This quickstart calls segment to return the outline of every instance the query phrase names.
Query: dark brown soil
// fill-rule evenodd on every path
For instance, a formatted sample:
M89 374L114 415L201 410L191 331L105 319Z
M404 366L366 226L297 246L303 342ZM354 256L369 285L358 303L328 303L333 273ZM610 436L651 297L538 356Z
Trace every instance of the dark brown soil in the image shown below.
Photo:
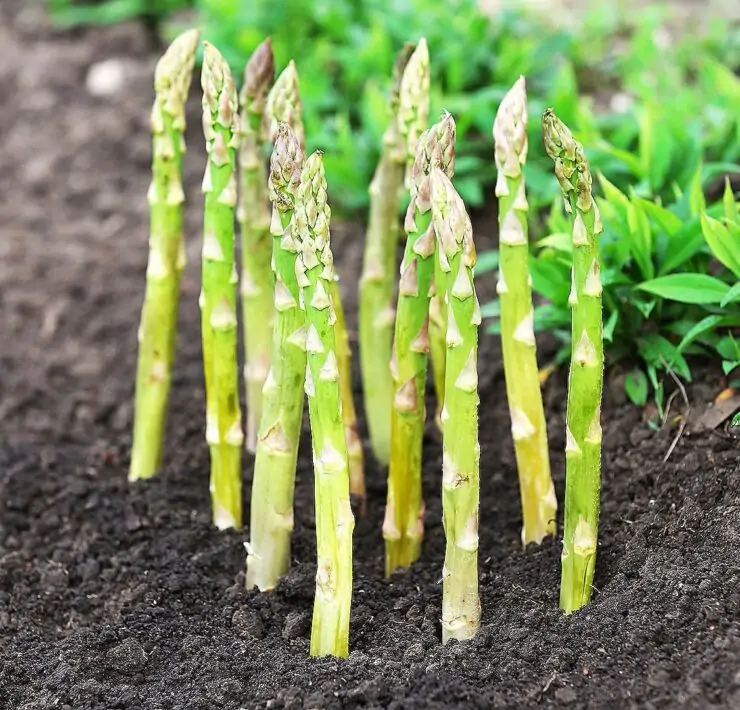
M299 470L293 570L275 593L266 597L243 589L244 534L218 532L210 526L198 309L199 187L203 162L194 97L187 178L190 265L184 278L178 354L165 470L153 483L131 487L126 483L137 328L146 255L150 79L156 52L144 31L134 25L52 36L33 4L5 1L0 9L0 589L0 709L210 710L221 708L740 708L740 481L737 441L719 433L685 436L664 465L673 431L652 432L639 411L624 402L618 381L608 388L604 410L603 521L593 605L567 619L558 610L559 546L555 541L523 552L519 540L518 493L497 344L488 337L481 344L482 530L480 552L483 625L471 644L440 646L439 628L443 539L440 504L440 445L432 430L424 444L428 535L423 560L408 572L383 581L381 525L385 490L383 472L371 462L368 467L371 517L358 523L350 660L308 659L308 635L313 592L314 536L310 455L305 431ZM564 376L560 373L545 385L557 490L562 496ZM110 56L124 59L126 86L112 98L92 98L83 83L90 65ZM336 251L351 312L361 249L357 228L335 229ZM693 406L702 407L721 388L718 374L709 370L689 393ZM252 460L245 460L245 506L248 499ZM492 246L491 230L481 228L479 247ZM484 296L492 291L488 276L481 284Z

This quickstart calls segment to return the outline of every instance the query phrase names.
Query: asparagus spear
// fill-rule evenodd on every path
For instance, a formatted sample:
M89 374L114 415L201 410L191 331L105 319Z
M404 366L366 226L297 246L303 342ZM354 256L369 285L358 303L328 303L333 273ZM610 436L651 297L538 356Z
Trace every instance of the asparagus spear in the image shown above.
M462 200L445 174L439 168L433 168L430 178L434 229L437 235L440 267L445 274L447 311L446 356L446 396L442 412L443 424L443 516L446 539L446 549L443 578L442 630L444 643L453 638L463 640L471 638L478 630L480 618L480 604L478 590L478 558L479 469L477 345L481 313L474 286L473 269L476 259L471 224Z
M237 198L236 159L239 137L238 104L236 89L228 65L215 47L205 42L201 80L203 95L203 125L208 157L203 183L205 199L202 257L202 275L201 310L204 366L206 390L206 437L211 453L211 492L214 524L220 529L242 528L241 481L241 449L243 442L238 390L235 243L234 216Z
M315 470L316 527L318 564L311 641L311 655L347 657L352 586L352 535L354 524L349 495L349 467L343 420L335 330L336 317L331 292L335 282L329 232L330 212L327 202L327 187L321 154L316 152L307 159L302 172L295 214L296 231L300 242L300 255L297 264L297 273L305 309L307 329L306 344L308 367L306 374L306 392L308 396Z
M273 304L274 278L270 267L272 252L272 240L270 235L266 172L261 150L265 137L263 122L267 93L274 79L274 61L270 40L266 39L253 53L245 68L243 88L240 95L241 115L241 140L239 156L240 170L240 200L237 213L241 234L242 272L241 287L242 309L245 333L245 379L247 408L246 447L252 453L256 452L257 435L262 413L262 390L269 370L274 314Z
M393 301L394 279L398 238L398 211L407 159L406 137L401 133L400 118L401 87L407 66L410 70L404 86L406 93L404 99L408 112L406 133L412 132L418 139L417 125L423 129L427 122L428 104L428 92L420 91L428 75L428 65L424 66L425 45L420 54L412 54L414 46L407 43L397 57L388 105L389 124L383 137L381 157L370 186L370 209L359 291L359 348L365 410L373 453L380 463L388 464L390 450L390 426L389 415L392 399L392 380L388 365L391 355L395 311ZM413 104L414 98L421 100Z
M546 424L538 374L535 339L533 329L533 310L528 261L529 253L527 235L527 203L523 168L527 153L527 98L524 76L520 78L503 99L494 122L495 160L498 172L496 192L499 199L500 269L497 291L500 297L503 359L519 479L523 518L522 541L525 546L530 542L541 543L546 536L555 534L557 502L550 472Z
M247 546L247 588L256 586L262 591L273 589L290 564L290 539L293 526L293 494L304 399L303 389L306 366L304 315L300 306L300 291L296 277L297 258L299 245L294 228L293 216L304 157L303 151L291 127L280 123L275 139L269 175L269 191L273 206L271 231L274 236L273 267L276 281L274 300L276 319L273 334L271 366L263 392L263 411L258 440L252 488L250 520L250 541Z
M291 60L275 82L273 87L268 95L264 119L268 126L268 133L273 141L280 123L286 123L291 127L302 149L305 150L304 129L302 119L302 103L299 91L299 80L295 63Z
M429 323L430 357L432 368L432 376L435 392L436 401L435 422L440 431L443 431L443 424L441 414L445 396L446 364L446 350L447 311L444 302L446 283L446 276L435 255L435 264L429 312L430 318Z
M334 327L336 343L336 355L338 363L340 392L347 450L349 458L349 480L350 494L357 502L360 516L364 516L366 512L366 496L363 449L358 431L357 419L353 396L351 361L351 350L344 312L341 300L338 278L336 276L329 286L330 294L336 317Z
M410 190L413 180L413 168L416 157L417 145L422 134L426 129L429 117L430 87L430 62L428 48L425 38L421 38L409 59L403 72L399 89L398 120L398 128L401 138L405 145L406 155L405 186Z
M192 77L198 38L198 30L190 30L178 36L157 64L154 81L156 94L151 116L151 126L153 143L152 180L148 195L150 207L150 230L146 293L141 317L135 398L133 443L129 476L130 481L152 477L161 465L167 406L175 348L180 276L185 264L182 205L185 199L181 176L181 162L184 151L185 105Z
M386 575L390 575L396 568L408 566L419 557L423 537L423 504L421 494L421 464L422 442L425 417L425 397L429 343L428 337L430 289L433 281L435 240L431 219L429 172L432 166L439 166L450 176L454 170L455 123L450 114L446 115L420 138L411 177L411 199L405 221L407 240L401 271L391 369L394 383L394 397L391 415L391 456L388 480L388 494L383 533L386 543Z
M542 118L544 145L555 164L555 173L564 194L566 210L573 215L573 286L569 300L572 307L572 350L567 403L566 456L566 485L560 605L567 614L589 603L596 558L599 509L602 430L600 422L600 411L603 383L603 354L602 291L596 237L603 230L597 206L592 196L590 169L581 144L574 139L569 129L548 108Z

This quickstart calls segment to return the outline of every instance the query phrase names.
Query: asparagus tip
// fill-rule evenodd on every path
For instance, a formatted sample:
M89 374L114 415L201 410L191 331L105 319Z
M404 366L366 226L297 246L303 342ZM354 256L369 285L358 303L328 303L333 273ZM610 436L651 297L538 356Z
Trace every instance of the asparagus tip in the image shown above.
M493 125L493 135L495 147L495 161L498 171L508 178L517 178L521 175L522 167L526 161L528 144L527 139L527 125L528 121L526 85L524 77L520 76L513 86L504 97L497 112Z
M274 79L275 66L271 38L267 37L254 51L250 57L244 69L244 84L241 96L241 104L252 113L261 114L264 110L266 100L269 89Z
M292 128L288 123L280 122L275 133L273 149L270 162L270 171L268 183L270 198L279 210L284 211L294 208L295 201L293 196L297 190L300 183L302 165L304 161L303 150Z

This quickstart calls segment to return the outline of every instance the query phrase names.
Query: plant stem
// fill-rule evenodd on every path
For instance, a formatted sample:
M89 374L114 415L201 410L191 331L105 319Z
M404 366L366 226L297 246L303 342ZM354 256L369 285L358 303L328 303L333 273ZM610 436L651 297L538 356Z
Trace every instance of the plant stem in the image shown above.
M183 233L183 205L185 198L182 186L182 156L184 152L185 104L192 77L198 38L198 30L189 30L174 41L158 63L155 73L155 98L151 118L153 150L152 181L148 194L150 209L149 259L147 269L147 284L140 325L134 413L133 441L129 481L151 478L161 466L165 432L167 408L175 350L180 283L180 277L186 261Z
M602 293L596 236L603 230L597 206L592 196L590 169L581 144L576 141L567 127L548 109L543 116L543 136L546 150L555 163L555 172L564 194L567 211L573 215L573 259L572 288L569 300L572 307L572 349L568 393L566 441L566 486L560 605L567 614L589 603L596 559L599 510L602 431L600 421L600 412L603 384L603 346Z
M241 234L242 273L241 286L242 309L245 335L245 367L244 372L247 406L246 447L249 452L256 453L257 436L262 414L262 391L269 370L274 316L273 300L274 278L271 268L272 244L268 206L266 171L261 149L264 139L263 123L267 94L274 77L274 63L271 44L268 39L258 46L245 67L243 88L240 95L241 115L241 139L239 155L240 175L240 200L237 213Z
M441 418L441 413L445 397L446 361L446 350L447 310L444 304L446 276L435 257L434 278L432 288L434 293L430 301L430 321L429 326L430 348L430 358L432 366L432 377L435 391L436 401L435 422L440 431L444 430Z
M497 288L501 305L501 336L506 384L519 479L523 520L522 544L541 543L546 536L556 534L557 501L550 471L548 440L536 355L536 343L533 328L533 310L528 261L527 216L528 207L523 169L527 153L527 100L525 82L522 76L502 100L494 124L495 157L498 174L496 193L499 199L500 270Z
M305 340L306 336L305 318L300 305L300 291L296 277L299 244L295 234L293 218L304 154L290 126L280 123L271 158L269 190L273 206L271 231L274 236L273 263L275 278L274 306L276 317L273 335L271 366L263 392L263 413L258 440L252 488L246 584L248 588L256 586L262 591L272 590L290 566L290 540L293 527L293 507L294 485L304 401L303 391L306 368Z
M429 174L431 167L437 165L452 175L454 164L455 123L448 113L420 138L411 177L411 199L405 221L407 240L401 272L391 370L394 382L394 397L391 415L391 456L388 479L388 494L383 533L386 543L386 575L390 575L396 568L408 566L418 559L423 538L423 506L421 486L421 462L423 433L425 420L425 398L429 345L429 302L434 270L435 239L431 221Z
M336 343L336 353L339 371L339 383L346 442L349 459L349 480L350 494L357 502L359 515L364 516L366 512L366 493L363 450L358 431L357 418L353 396L351 358L351 349L344 311L342 304L338 278L329 285L330 294L336 318L334 328Z
M443 644L452 639L464 640L476 635L480 621L480 604L478 590L478 549L479 471L477 344L481 313L474 286L473 269L476 259L471 224L462 201L449 179L440 169L434 168L430 177L434 228L437 236L440 268L446 276L447 327L446 338L446 396L442 412L443 432L443 516L446 539L446 549L443 573L442 634Z
M413 45L406 44L397 58L394 70L394 78L388 105L389 123L383 138L381 157L370 186L370 207L359 292L359 349L365 411L372 450L380 464L388 464L390 453L390 412L392 400L392 379L388 365L391 355L395 311L393 302L398 238L398 213L407 155L406 143L399 126L399 109L401 82L413 51ZM424 106L416 105L417 110L421 112Z
M219 529L242 528L241 481L241 452L243 441L238 392L236 285L234 215L237 198L236 155L239 140L237 94L228 65L213 44L205 43L202 74L203 104L203 128L206 140L208 160L202 186L205 195L201 306L203 347L207 411L206 437L211 453L211 491L214 523Z
M308 365L306 376L306 392L308 396L314 459L317 549L316 591L311 638L311 656L332 655L345 658L348 654L349 624L352 593L352 535L354 524L349 495L349 468L340 390L340 376L335 335L336 313L331 294L335 280L329 234L330 212L327 202L327 187L321 154L316 152L307 159L302 172L295 218L297 234L300 240L300 256L297 266L307 324L306 346Z

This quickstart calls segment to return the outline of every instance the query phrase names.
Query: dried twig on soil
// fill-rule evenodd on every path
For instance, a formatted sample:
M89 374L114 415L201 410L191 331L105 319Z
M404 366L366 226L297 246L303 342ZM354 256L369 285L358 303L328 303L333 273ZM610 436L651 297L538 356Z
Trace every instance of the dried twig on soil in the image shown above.
M242 528L241 481L241 458L243 439L238 391L237 339L235 241L234 221L237 196L236 155L239 139L238 100L235 86L228 65L215 47L205 42L201 82L203 91L203 126L208 155L208 160L203 181L203 192L205 196L201 304L204 367L206 388L206 437L211 453L211 492L214 524L220 529Z
M443 512L446 546L443 574L442 643L451 639L466 640L476 634L480 622L480 604L478 590L478 534L479 500L478 380L477 371L478 329L481 322L480 306L475 292L473 274L476 257L471 224L462 200L445 174L437 167L433 167L430 178L433 221L437 239L440 268L445 273L447 311L445 400L441 415L443 426Z
M555 164L555 173L564 195L566 210L573 215L573 257L572 288L569 300L572 310L572 349L567 408L566 447L566 486L560 606L567 613L577 610L590 601L596 557L599 511L602 431L600 417L603 382L603 347L602 290L596 238L603 229L597 206L592 196L590 168L582 147L573 137L569 129L548 108L542 120L545 149Z
M425 417L425 398L429 345L429 306L434 270L436 246L432 219L429 176L430 168L437 165L451 175L454 167L455 122L447 113L440 121L423 134L418 143L411 181L411 200L406 217L407 242L401 270L391 370L394 384L394 397L391 418L391 456L388 479L388 494L383 533L386 543L386 574L390 575L395 568L408 566L419 557L423 536L423 502L421 496L421 466L422 442Z
M157 64L154 81L156 94L151 116L151 125L153 144L152 181L148 194L150 209L150 231L146 294L141 317L135 398L133 443L129 481L152 477L161 466L167 406L175 348L180 281L180 276L185 265L185 251L183 237L183 205L185 198L182 186L182 157L184 152L185 104L191 83L199 32L190 29L175 40Z
M524 78L521 77L503 99L494 122L495 160L498 171L496 191L499 201L500 268L497 289L501 304L501 336L506 385L519 478L523 520L522 541L525 546L530 542L540 543L546 536L555 534L557 502L550 471L547 431L536 356L536 344L533 327L533 310L529 268L529 253L527 233L527 204L524 170L527 153L527 98Z
M257 435L262 413L262 391L269 369L274 313L273 304L274 278L270 266L272 254L272 241L269 228L270 214L268 209L267 180L262 152L266 134L263 128L267 93L274 80L274 63L271 44L269 38L258 46L245 67L243 88L240 95L241 115L241 139L239 155L240 196L237 217L240 225L242 266L241 281L241 293L245 343L245 368L244 373L247 409L246 428L246 448L252 453L256 452Z
M305 389L308 396L314 459L317 553L316 591L311 638L311 654L316 656L329 655L344 657L348 656L349 623L352 592L352 535L354 524L349 495L349 466L343 419L335 326L337 321L332 293L335 280L330 242L330 210L327 203L327 188L321 153L314 153L307 159L302 171L295 216L296 237L299 241L299 258L296 266L306 317L307 332L305 344L308 364Z

